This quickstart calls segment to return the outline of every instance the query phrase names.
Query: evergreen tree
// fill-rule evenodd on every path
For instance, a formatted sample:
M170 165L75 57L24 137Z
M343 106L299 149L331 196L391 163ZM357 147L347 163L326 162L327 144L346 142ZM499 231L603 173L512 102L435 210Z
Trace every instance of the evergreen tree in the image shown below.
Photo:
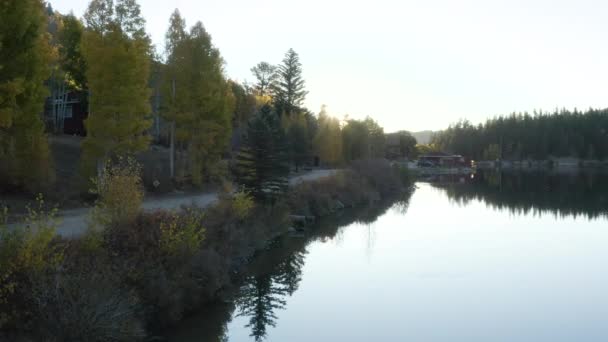
M289 49L284 58L281 65L277 68L277 77L272 87L273 91L275 108L279 115L285 114L289 116L291 114L299 111L302 104L307 94L305 87L305 82L302 76L302 70L298 55L293 49Z
M483 124L475 126L467 121L461 121L438 133L433 137L433 143L443 150L460 154L475 159L491 159L524 160L531 159L542 160L554 157L571 157L599 159L608 158L608 110L595 110L591 109L584 113L577 111L557 110L553 113L535 112L531 115L527 113L514 113L508 116L503 116L488 120Z
M250 121L243 146L237 157L235 169L236 181L250 191L257 200L263 200L272 201L282 194L287 189L287 177L289 173L288 156L286 149L287 144L286 139L277 116L268 105L264 105L260 110Z
M91 175L96 165L99 171L106 160L117 155L129 154L144 150L148 147L150 139L145 132L152 125L148 117L151 111L150 104L150 91L148 85L151 55L150 42L144 31L144 22L139 13L139 6L134 0L118 0L115 5L111 0L92 0L84 17L87 25L83 42L83 54L88 67L86 76L88 80L90 95L90 112L85 124L87 135L83 143L83 166L86 175Z
M256 93L260 96L264 96L268 95L269 89L276 79L277 75L276 73L277 67L270 64L266 62L261 62L251 69L251 71L256 79L256 84L254 85Z
M47 18L42 0L4 0L0 6L0 179L13 185L26 186L32 190L48 184L53 180L50 152L47 138L44 132L44 124L41 118L45 98L48 92L44 84L50 74L50 65L53 54L46 31L47 27Z

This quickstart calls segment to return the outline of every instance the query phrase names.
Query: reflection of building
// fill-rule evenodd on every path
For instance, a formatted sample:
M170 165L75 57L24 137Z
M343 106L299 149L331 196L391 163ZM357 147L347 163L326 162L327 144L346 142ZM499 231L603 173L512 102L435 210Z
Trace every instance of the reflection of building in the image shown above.
M464 157L460 155L453 155L442 152L430 152L430 153L419 156L419 162L425 164L423 163L431 164L435 166L450 167L462 167L466 166Z

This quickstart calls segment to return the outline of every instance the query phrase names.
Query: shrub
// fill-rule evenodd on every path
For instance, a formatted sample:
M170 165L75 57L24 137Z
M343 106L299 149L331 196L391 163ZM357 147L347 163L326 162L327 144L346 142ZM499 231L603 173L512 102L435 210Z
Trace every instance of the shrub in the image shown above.
M403 184L397 170L396 171L386 159L370 159L368 160L359 160L352 163L351 167L354 171L368 180L372 186L374 188L382 195L389 195L399 193L403 188Z
M194 210L190 210L184 215L172 215L168 222L160 222L160 239L159 243L161 250L165 252L170 257L180 256L188 258L192 256L200 249L202 241L204 240L205 230L202 226L202 214Z
M28 216L24 225L11 229L0 223L0 328L18 328L28 321L31 314L32 295L29 290L37 279L47 273L58 268L63 259L63 250L56 240L56 210L46 210L42 195L38 195L36 207L28 207ZM6 216L6 210L4 210L2 216Z
M140 214L134 223L127 227L111 227L103 232L104 238L104 249L109 251L109 263L123 284L128 284L138 295L142 306L147 313L146 321L151 329L168 327L181 319L186 311L200 302L202 284L192 275L192 261L200 251L206 233L202 223L202 212L194 210L189 210L184 213L176 213L161 211Z
M34 285L33 291L35 300L35 330L38 337L46 341L92 341L96 342L111 341L121 342L142 340L145 336L145 331L139 314L140 309L137 297L122 288L110 271L97 269L96 272L84 271L55 274Z
M101 176L93 180L94 188L90 191L99 196L98 200L93 211L93 224L103 227L114 226L125 226L133 223L140 210L144 195L141 174L141 167L133 158L119 158L115 161L108 161Z
M234 213L238 219L242 220L248 217L255 205L253 199L247 191L241 190L233 195L232 202L232 206Z

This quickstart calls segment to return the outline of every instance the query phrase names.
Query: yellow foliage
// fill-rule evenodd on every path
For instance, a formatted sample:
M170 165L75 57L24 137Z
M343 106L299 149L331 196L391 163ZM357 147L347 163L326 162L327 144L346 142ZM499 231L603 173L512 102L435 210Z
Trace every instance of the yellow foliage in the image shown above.
M318 129L313 141L316 155L320 158L321 162L325 164L334 166L343 162L343 146L342 133L339 120L335 118L328 116L324 106L318 117Z
M258 108L258 109L265 105L270 104L272 101L272 97L269 95L255 95L256 103L256 108Z
M25 187L32 191L36 191L46 187L54 180L49 149L41 114L48 91L45 82L49 76L54 52L49 41L49 36L46 32L47 19L44 13L43 2L36 0L5 0L0 7L0 47L0 69L2 73L0 80L0 149L0 181Z
M104 227L118 225L127 225L133 223L139 213L144 196L143 187L141 177L141 169L138 163L130 158L118 158L116 162L110 161L106 163L106 167L100 178L93 179L94 188L91 192L98 195L99 198L93 211L93 223Z
M173 215L170 222L162 223L160 227L161 232L160 245L161 249L169 256L177 256L175 255L189 256L194 255L200 248L205 236L205 230L202 226L202 213L194 211L189 211L186 215L181 217L177 215Z
M241 190L233 195L232 204L232 208L235 214L238 219L242 220L248 217L254 207L254 201L250 194L244 190Z
M24 224L10 230L5 224L7 213L6 207L0 216L0 329L6 325L18 323L21 319L20 315L26 314L15 309L13 305L20 295L18 291L28 287L23 283L43 274L45 270L57 268L63 260L63 253L60 247L54 242L56 235L56 209L48 211L44 207L44 200L39 194L36 207L28 207L28 215Z
M131 39L117 26L111 25L105 33L89 30L83 35L83 54L87 63L87 76L90 93L90 113L85 122L87 136L83 142L82 168L86 176L92 175L98 162L119 155L126 155L147 149L151 137L145 133L152 123L148 117L150 112L150 90L148 86L150 63L148 42L144 39Z

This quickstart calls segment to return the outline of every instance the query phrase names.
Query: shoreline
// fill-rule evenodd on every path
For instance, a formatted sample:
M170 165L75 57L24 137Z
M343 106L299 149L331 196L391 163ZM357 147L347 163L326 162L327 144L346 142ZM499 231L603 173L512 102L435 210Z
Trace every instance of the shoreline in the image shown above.
M203 210L195 209L177 214L161 210L151 213L142 213L133 225L103 230L100 234L70 239L56 237L49 248L59 248L65 257L57 267L50 265L35 282L20 283L14 302L8 301L20 319L11 331L17 334L7 336L30 336L32 341L55 335L61 339L87 338L86 333L100 329L103 336L119 333L126 336L120 340L138 340L146 338L158 338L162 333L215 300L221 300L221 293L236 282L234 278L255 256L281 237L303 234L320 218L351 208L360 208L387 198L411 191L411 185L398 173L403 172L383 162L368 161L361 162L349 169L322 179L299 183L291 188L280 203L269 206L256 205L245 217L237 217L237 199L222 195L215 204ZM113 299L116 307L108 309L108 316L92 321L87 319L96 307ZM18 297L25 297L25 302L44 303L38 307L21 307ZM125 316L119 323L111 317L114 310L121 310ZM83 304L75 307L67 304L73 299L64 298L67 292ZM65 317L66 326L48 318L58 316ZM296 217L314 217L314 221L294 222ZM171 235L167 250L163 237L168 231ZM205 234L199 246L193 243L201 233ZM48 291L56 287L60 292Z

